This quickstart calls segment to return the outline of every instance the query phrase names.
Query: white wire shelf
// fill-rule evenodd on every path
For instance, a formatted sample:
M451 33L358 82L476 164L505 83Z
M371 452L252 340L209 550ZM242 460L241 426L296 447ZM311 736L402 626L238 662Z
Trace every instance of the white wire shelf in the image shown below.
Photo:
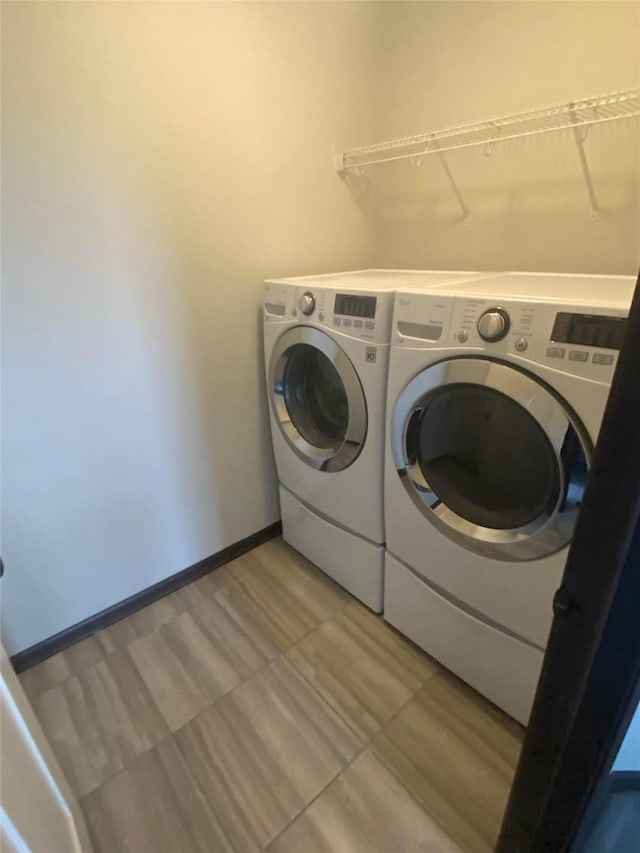
M488 156L497 144L516 139L566 130L573 130L593 214L597 213L597 204L583 144L591 126L640 116L640 87L581 99L572 102L445 129L436 130L380 143L351 149L338 154L336 166L339 174L344 177L350 170L362 175L367 167L411 158L417 166L423 157L435 154L439 157L466 218L468 213L444 155L449 152L483 145Z

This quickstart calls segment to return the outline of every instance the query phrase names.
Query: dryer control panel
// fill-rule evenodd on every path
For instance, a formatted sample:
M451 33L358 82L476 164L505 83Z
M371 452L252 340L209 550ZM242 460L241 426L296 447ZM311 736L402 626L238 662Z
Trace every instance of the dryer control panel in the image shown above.
M604 349L620 350L626 330L627 317L614 317L597 314L559 312L556 316L551 339L557 342L582 346L591 346Z
M568 304L549 300L533 301L522 298L497 299L487 296L397 292L391 343L402 346L455 349L458 353L468 349L476 354L479 350L497 357L509 355L595 380L610 381L626 329L626 312L618 307L612 308L602 304Z
M369 292L361 290L336 287L322 287L282 284L275 282L266 282L264 292L264 322L298 322L322 328L374 343L389 343L390 337L394 293L387 291Z
M552 302L532 302L521 298L498 301L492 299L458 296L455 302L449 339L463 346L482 346L487 353L520 355L530 361L548 365L563 371L592 379L610 380L626 327L626 314L619 309L603 306L569 305ZM482 333L486 327L485 317L498 313L506 319L507 330L495 340Z

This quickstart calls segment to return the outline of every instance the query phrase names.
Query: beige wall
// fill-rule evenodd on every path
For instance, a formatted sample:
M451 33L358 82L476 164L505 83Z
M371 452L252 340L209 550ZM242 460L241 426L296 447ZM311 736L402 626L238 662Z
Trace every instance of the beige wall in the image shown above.
M524 139L496 147L488 158L480 148L449 155L449 165L472 216L466 225L436 156L425 158L418 169L406 162L370 169L362 180L351 182L357 197L366 199L365 208L379 229L379 263L390 266L549 270L636 274L640 258L639 121L593 127L585 144L602 213L592 220L571 130L562 134ZM386 4L381 70L383 137L390 138L471 122L596 94L640 85L640 4L612 2L425 2Z
M374 135L372 55L375 8L360 4L182 3L57 3L2 3L3 140L3 433L3 617L4 641L13 654L278 520L279 512L263 386L260 309L261 283L266 276L357 268L369 262L372 241L368 226L334 171L333 147Z

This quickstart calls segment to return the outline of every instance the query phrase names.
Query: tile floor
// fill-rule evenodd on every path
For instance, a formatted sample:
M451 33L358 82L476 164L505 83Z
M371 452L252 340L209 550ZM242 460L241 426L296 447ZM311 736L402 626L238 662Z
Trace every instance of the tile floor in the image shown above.
M277 538L20 675L22 681L72 787L80 799L96 853L181 853L222 851L288 853L436 853L492 851L521 745L522 729L411 644Z

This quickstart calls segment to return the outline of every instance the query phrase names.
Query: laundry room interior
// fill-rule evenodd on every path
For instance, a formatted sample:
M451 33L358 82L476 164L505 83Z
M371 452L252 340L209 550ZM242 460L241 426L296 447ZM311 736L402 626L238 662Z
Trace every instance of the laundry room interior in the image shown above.
M511 841L512 781L528 772L526 739L546 706L539 676L553 656L548 640L566 582L600 451L599 432L630 343L640 256L640 3L630 0L423 0L419 2L85 2L1 2L2 326L1 539L2 747L0 799L3 844L15 851L366 853L541 850ZM620 713L607 770L640 778L640 713ZM564 827L566 850L629 853L630 824L598 847L596 820L578 844L578 817Z

